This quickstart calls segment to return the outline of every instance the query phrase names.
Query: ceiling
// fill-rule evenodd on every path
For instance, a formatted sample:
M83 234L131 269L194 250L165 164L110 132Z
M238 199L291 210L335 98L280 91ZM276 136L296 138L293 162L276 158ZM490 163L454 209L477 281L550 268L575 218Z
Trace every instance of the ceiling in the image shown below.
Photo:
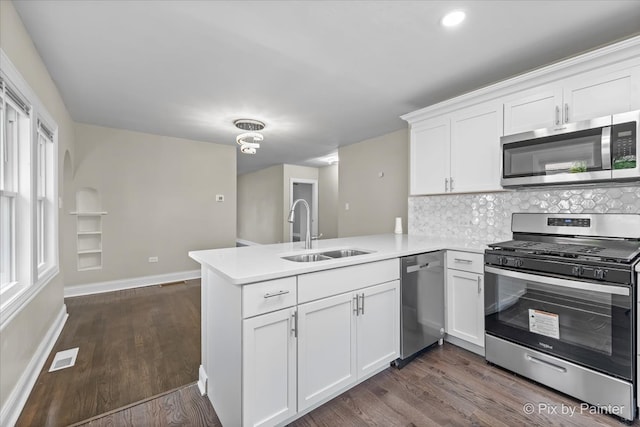
M78 122L217 143L235 145L234 119L253 118L266 122L262 146L255 155L238 154L238 174L281 163L320 165L318 160L340 147L406 127L400 115L633 34L640 32L640 1L309 1L86 1L13 0L18 11L74 119ZM467 19L460 27L450 30L438 24L442 16L453 8L467 11Z

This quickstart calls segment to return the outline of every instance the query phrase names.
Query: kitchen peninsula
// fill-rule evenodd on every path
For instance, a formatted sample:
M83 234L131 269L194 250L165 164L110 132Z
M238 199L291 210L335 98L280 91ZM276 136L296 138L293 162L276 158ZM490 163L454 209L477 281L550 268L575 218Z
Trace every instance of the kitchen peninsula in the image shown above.
M454 250L480 257L485 247L483 242L404 235L386 234L316 241L313 249L304 250L302 242L197 251L188 254L202 266L202 360L199 382L201 392L206 393L222 423L231 426L281 425L292 421L386 368L398 357L400 325L400 257L438 250ZM285 258L308 254L313 261L293 261ZM351 250L364 252L355 256ZM317 254L334 254L335 258Z

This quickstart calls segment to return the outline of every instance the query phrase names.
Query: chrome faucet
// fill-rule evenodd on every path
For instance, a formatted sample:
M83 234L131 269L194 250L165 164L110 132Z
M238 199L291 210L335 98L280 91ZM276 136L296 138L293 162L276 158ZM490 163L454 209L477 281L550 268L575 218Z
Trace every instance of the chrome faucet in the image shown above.
M305 249L312 249L312 243L310 231L311 226L310 213L310 208L306 200L302 199L298 199L293 202L287 220L290 223L294 223L295 219L295 215L294 211L297 204L300 202L306 207L306 224L307 226L305 238Z

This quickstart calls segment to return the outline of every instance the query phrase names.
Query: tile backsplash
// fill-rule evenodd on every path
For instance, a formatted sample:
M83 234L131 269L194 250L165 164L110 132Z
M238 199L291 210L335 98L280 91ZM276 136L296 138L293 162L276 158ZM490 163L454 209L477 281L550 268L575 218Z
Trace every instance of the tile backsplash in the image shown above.
M408 201L408 233L413 234L443 237L464 238L486 242L492 242L511 239L511 213L518 212L576 213L640 213L640 184L626 186L604 187L540 188L533 190L523 190L504 192L410 197Z

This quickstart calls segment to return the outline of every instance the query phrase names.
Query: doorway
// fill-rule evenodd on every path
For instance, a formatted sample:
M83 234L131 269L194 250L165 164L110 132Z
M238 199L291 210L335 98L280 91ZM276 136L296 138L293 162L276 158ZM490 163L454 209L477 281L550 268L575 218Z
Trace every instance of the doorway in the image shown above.
M313 179L290 178L290 199L289 207L296 199L303 199L309 204L311 220L311 232L312 236L318 236L318 181ZM289 240L295 242L304 240L307 226L307 214L304 207L299 203L295 209L295 215L294 222L289 224Z

